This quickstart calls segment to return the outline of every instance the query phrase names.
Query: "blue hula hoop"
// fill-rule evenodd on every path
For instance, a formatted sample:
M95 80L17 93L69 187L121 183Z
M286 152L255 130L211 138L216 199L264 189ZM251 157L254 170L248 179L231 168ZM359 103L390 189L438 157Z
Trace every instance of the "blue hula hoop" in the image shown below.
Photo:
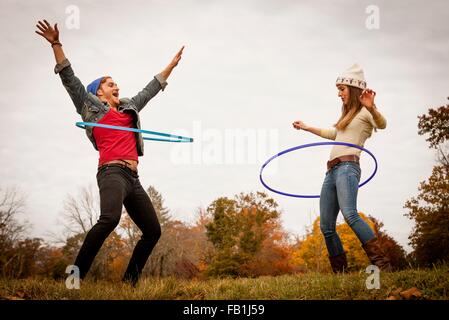
M264 187L273 192L277 193L281 195L299 198L320 198L320 195L304 195L288 193L273 189L266 184L263 179L262 176L264 168L273 160L278 157L287 153L300 149L311 147L326 145L340 145L352 147L359 149L367 153L371 156L374 161L375 165L374 171L369 178L359 185L359 188L363 186L369 182L373 178L377 171L378 165L377 161L373 153L366 149L357 145L352 144L343 142L320 142L316 143L306 144L287 149L275 155L270 158L262 165L259 176L260 180Z
M133 128L101 124L90 122L76 122L76 126L84 129L88 126L95 127L99 127L117 130L136 132L144 134L154 135L161 136L169 138L169 139L143 137L144 140L160 141L165 142L193 142L193 138L186 137L164 133Z

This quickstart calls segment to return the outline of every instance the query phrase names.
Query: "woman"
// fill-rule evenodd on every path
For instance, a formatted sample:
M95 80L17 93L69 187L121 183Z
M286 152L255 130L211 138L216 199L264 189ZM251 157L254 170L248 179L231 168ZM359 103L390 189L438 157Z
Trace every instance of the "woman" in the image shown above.
M345 146L336 145L332 148L330 159L327 164L327 171L320 195L320 228L324 236L333 273L343 272L347 267L346 255L336 230L337 213L341 210L345 220L355 233L360 241L370 261L384 271L391 271L391 264L382 251L379 242L371 228L359 215L357 209L357 195L361 172L359 161L361 150ZM341 116L332 129L321 129L308 126L302 121L293 122L293 128L305 130L327 139L363 146L366 140L371 136L373 130L386 128L386 120L379 112L374 102L375 92L367 88L362 68L355 64L337 78L336 84L339 96L343 103Z
M86 127L86 134L100 155L96 177L100 195L100 216L98 221L87 234L75 261L81 280L85 277L104 241L119 223L123 204L129 215L142 232L142 237L136 244L123 279L135 286L148 258L161 235L161 229L155 211L148 195L140 184L137 167L138 163L138 157L143 155L143 140L141 134L127 131L106 129L99 127ZM70 96L78 112L82 117L83 121L134 128L140 128L139 113L154 96L167 85L166 81L170 74L181 58L183 47L164 70L153 78L142 91L130 99L126 98L119 99L119 89L116 83L108 76L100 77L88 85L86 89L75 75L70 63L66 58L59 40L59 32L56 23L53 27L45 20L38 22L36 32L50 42L56 61L55 73L59 74L63 84Z

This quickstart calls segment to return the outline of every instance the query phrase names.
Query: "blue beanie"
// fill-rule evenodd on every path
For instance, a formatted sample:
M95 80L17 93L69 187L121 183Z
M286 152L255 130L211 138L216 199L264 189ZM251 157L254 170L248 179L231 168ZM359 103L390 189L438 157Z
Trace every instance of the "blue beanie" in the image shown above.
M86 89L87 89L87 92L89 92L93 94L94 95L96 95L98 89L102 80L105 77L100 77L89 84Z

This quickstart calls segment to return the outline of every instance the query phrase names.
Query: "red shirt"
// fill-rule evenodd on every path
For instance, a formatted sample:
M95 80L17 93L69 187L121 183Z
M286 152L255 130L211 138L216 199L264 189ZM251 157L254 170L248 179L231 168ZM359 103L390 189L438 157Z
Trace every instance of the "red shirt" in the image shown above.
M99 127L93 127L93 135L100 154L99 165L109 161L121 159L138 160L138 156L136 144L136 137L134 132L110 129ZM132 113L123 113L116 111L111 107L110 110L96 123L133 128L134 126Z

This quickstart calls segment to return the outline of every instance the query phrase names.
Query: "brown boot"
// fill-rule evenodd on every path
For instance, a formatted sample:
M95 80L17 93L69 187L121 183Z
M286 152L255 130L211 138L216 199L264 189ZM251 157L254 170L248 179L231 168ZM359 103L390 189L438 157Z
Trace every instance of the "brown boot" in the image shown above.
M376 265L378 267L383 271L391 272L392 271L392 267L390 261L383 251L377 238L373 238L366 243L362 246L372 264Z
M329 258L333 272L336 273L342 273L346 271L347 267L347 260L346 255L344 252L343 254L331 257L329 255Z

